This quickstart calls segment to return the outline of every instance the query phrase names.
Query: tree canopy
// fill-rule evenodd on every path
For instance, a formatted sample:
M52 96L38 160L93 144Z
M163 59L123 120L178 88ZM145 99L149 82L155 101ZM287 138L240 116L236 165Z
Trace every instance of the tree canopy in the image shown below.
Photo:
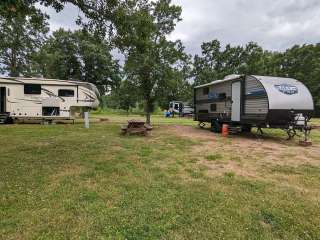
M117 60L116 62L111 54L111 49L108 43L104 39L100 39L85 31L80 30L73 32L60 29L52 34L52 36L48 39L39 52L37 56L37 62L40 74L47 78L70 79L75 79L93 83L104 93L119 85L121 80L120 75L120 67Z
M30 63L34 55L45 40L49 29L47 19L49 17L38 10L28 15L26 15L17 13L13 16L0 15L0 64L0 71L3 73L7 72L10 76L29 75L31 74Z
M171 80L176 80L177 74L181 69L181 62L185 61L187 57L184 53L184 47L180 41L169 41L167 37L174 29L176 23L180 20L181 8L171 4L171 0L161 0L154 2L146 1L137 1L138 4L132 9L127 9L123 13L125 24L121 25L117 28L118 34L115 40L116 45L124 52L126 57L124 69L127 75L127 80L133 83L139 96L145 101L146 121L150 124L150 115L154 107L154 103L159 99L163 89L170 84Z

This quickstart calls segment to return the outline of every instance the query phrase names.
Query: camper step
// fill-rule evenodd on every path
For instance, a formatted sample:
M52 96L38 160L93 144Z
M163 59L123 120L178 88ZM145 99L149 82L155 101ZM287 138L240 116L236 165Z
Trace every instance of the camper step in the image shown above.
M229 126L228 131L228 133L232 135L237 134L241 132L241 127L235 126Z
M9 114L7 113L0 113L0 124L2 124L6 123L9 116Z

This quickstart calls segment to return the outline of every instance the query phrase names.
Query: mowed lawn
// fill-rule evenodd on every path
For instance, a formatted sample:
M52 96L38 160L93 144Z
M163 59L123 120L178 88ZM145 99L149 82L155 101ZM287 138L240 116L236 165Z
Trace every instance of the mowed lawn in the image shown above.
M265 148L270 145L269 154L276 150L280 152L274 159L270 156L270 162L264 162L265 156L256 149L243 147L242 142L253 143L261 140L235 137L235 141L198 129L192 120L155 118L156 127L149 137L128 137L120 136L120 123L131 117L114 116L106 116L110 121L91 124L90 129L84 129L81 124L71 125L12 125L0 126L0 239L264 239L320 239L320 156L313 154L320 145L320 130L315 130L312 136L316 145L310 149L296 146L296 142L286 143L277 137L286 138L280 131L269 131L267 140L262 140ZM292 166L287 163L301 150L305 163L299 165L299 156ZM213 135L216 148L209 145ZM199 130L200 137L186 135L191 132L197 135ZM241 172L238 166L243 166ZM177 129L181 130L179 135Z

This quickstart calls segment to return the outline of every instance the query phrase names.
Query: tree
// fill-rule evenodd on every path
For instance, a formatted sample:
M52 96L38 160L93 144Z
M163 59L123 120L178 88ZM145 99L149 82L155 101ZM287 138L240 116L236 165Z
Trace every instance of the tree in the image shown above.
M11 17L20 14L25 16L37 13L39 11L35 8L35 4L38 3L47 7L52 7L58 12L63 10L65 4L69 3L79 8L85 16L85 17L91 21L86 22L82 22L82 19L79 17L77 21L80 25L81 24L87 28L95 31L100 34L105 36L108 35L110 36L117 32L113 30L115 29L115 25L119 24L119 20L122 14L123 10L130 8L136 4L139 0L116 0L114 1L100 0L35 0L2 0L0 3L0 16L9 16Z
M0 15L0 64L0 71L3 73L7 72L11 76L28 75L32 75L31 63L35 53L43 43L49 30L47 19L49 18L38 10L34 10L36 11L30 15L26 15L17 13L13 16L5 15L7 16Z
M73 32L61 29L54 32L42 48L37 57L38 66L42 75L47 78L71 79L75 79L93 83L98 86L98 87L103 94L112 88L120 84L121 77L120 74L120 67L117 61L114 61L110 52L111 49L108 43L104 40L94 36L85 31L80 30Z
M128 8L124 8L121 17L119 26L117 26L117 36L115 40L116 45L126 54L125 69L128 79L136 88L137 93L145 102L146 122L150 124L150 117L156 101L161 93L161 88L167 85L170 80L174 77L174 72L179 71L181 66L180 63L185 58L184 49L180 41L173 42L167 40L167 35L173 31L175 26L176 22L180 20L181 8L176 6L172 5L170 0L160 0L156 2L150 2L146 0L135 1L135 5Z
M135 107L138 100L137 95L136 95L134 90L135 88L130 81L124 80L121 84L119 89L117 92L119 100L119 108L124 110L127 111L127 115L129 112L130 108L134 108Z
M245 47L243 50L242 56L239 62L239 67L237 73L245 74L249 74L262 75L265 73L265 68L264 59L265 55L264 54L264 50L257 44L253 42L249 42Z
M193 75L194 77L195 85L205 84L206 83L219 79L222 65L221 64L221 49L220 42L217 40L213 40L213 41L201 44L202 54L202 56L196 55L195 54L194 61Z
M196 85L203 84L214 81L214 80L223 79L226 75L235 74L254 74L259 75L264 74L267 70L269 62L267 61L267 57L273 56L270 52L266 52L259 46L255 43L251 42L244 47L238 46L233 47L228 43L224 49L222 49L218 40L213 40L213 41L202 44L202 56L195 55L194 60L194 65L193 74Z
M167 78L167 82L165 85L159 86L159 92L157 102L159 106L163 109L168 109L169 102L174 101L181 101L186 102L190 104L193 102L193 86L191 78L191 66L190 57L186 56L181 63L180 68L175 71L171 71L171 76Z
M318 116L320 113L320 44L313 45L311 43L310 45L294 46L283 53L279 60L280 64L278 67L278 71L279 75L286 77L290 77L295 78L301 81L308 87L312 94L314 98L316 113Z

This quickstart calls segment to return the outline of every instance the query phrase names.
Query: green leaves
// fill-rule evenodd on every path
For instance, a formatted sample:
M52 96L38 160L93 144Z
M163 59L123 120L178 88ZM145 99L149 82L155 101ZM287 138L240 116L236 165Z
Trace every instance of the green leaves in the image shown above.
M1 73L7 73L11 76L28 75L33 71L31 62L35 53L39 48L46 38L46 34L48 33L49 29L47 20L48 16L42 13L35 8L27 14L19 8L23 6L14 7L9 4L8 6L0 5L0 37L1 41L0 46L0 69ZM7 14L1 11L7 8L9 8L11 8Z
M105 93L109 89L118 85L120 81L120 67L117 61L114 60L110 52L112 47L104 40L100 39L85 31L78 31L72 32L61 29L53 33L41 50L39 54L38 62L41 67L41 72L44 77L48 78L71 79L77 79L96 84L102 93Z
M119 26L116 42L118 46L125 54L126 59L124 69L127 75L129 81L135 87L137 95L145 101L145 106L147 117L147 123L150 119L150 113L154 107L155 102L167 97L173 81L179 81L174 77L181 77L178 72L183 70L184 62L189 58L183 53L184 49L180 41L172 42L167 39L167 35L173 31L176 24L180 19L181 8L171 4L171 0L160 0L152 2L142 0L135 2L135 8L122 11L122 25Z

